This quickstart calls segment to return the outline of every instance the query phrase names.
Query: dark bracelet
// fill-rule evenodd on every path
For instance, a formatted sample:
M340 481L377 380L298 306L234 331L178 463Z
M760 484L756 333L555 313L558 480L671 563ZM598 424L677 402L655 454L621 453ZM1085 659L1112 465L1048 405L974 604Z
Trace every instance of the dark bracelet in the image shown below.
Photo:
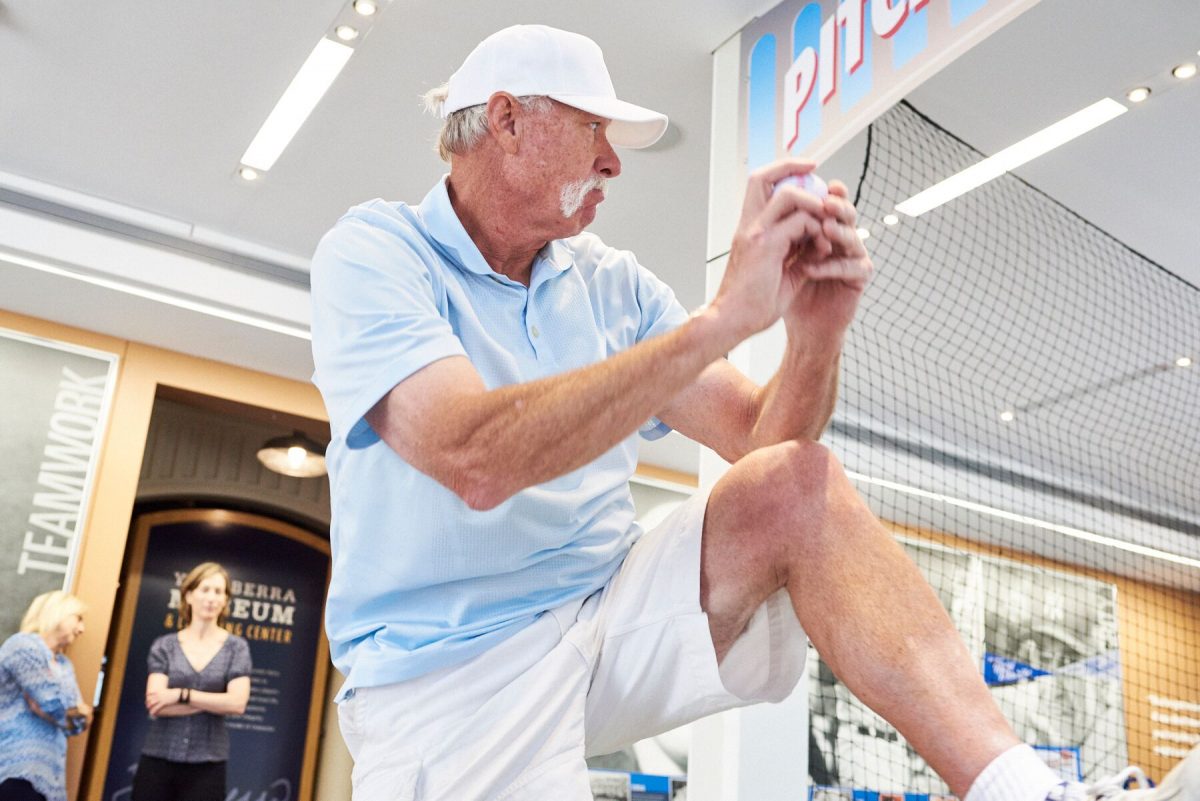
M186 705L190 705L190 688L183 688L181 691L180 703Z

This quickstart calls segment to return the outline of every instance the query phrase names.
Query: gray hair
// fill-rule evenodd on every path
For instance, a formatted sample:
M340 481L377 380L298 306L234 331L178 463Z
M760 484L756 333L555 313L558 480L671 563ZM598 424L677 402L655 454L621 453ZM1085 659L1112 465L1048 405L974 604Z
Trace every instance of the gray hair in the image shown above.
M462 155L476 146L488 130L486 104L476 104L453 112L446 117L436 144L436 150L443 161L450 162L452 155ZM427 111L439 116L449 91L447 83L427 91L422 97ZM552 103L549 97L537 95L528 95L517 98L522 107L536 114L546 113L552 109Z

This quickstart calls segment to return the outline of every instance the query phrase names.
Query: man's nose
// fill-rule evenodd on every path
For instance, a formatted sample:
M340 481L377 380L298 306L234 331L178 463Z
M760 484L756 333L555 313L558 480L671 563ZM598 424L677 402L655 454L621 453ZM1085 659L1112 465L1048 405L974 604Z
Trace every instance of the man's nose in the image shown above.
M614 178L620 175L622 165L620 159L611 144L608 141L606 136L603 140L603 148L596 160L596 171L608 178Z

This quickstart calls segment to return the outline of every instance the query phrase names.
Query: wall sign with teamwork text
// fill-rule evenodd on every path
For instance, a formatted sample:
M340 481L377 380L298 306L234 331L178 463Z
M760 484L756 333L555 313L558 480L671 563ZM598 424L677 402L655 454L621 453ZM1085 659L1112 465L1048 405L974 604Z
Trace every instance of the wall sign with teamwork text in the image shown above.
M48 591L67 588L72 578L115 383L117 355L0 329L0 365L4 389L0 394L0 545L0 641L17 631L22 615L34 597Z
M148 652L155 638L180 628L181 583L189 570L201 562L214 561L224 566L231 576L230 613L224 627L248 641L252 661L251 696L244 715L227 718L230 740L226 798L232 801L307 801L311 799L329 659L321 622L330 564L328 540L269 517L217 509L181 509L143 514L136 517L115 642L108 659L112 667L102 702L92 782L103 781L103 801L127 801L150 720L144 704Z
M747 26L741 32L739 139L741 160L749 172L785 155L810 157L822 162L878 116L951 61L1039 0L787 0Z

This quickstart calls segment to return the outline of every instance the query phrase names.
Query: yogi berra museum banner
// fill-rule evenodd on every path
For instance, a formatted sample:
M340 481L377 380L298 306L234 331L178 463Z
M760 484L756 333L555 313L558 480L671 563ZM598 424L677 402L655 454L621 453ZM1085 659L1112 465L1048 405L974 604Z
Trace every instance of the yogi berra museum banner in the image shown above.
M156 638L179 628L180 584L187 572L200 562L215 561L227 568L232 581L228 630L248 640L253 664L251 695L245 715L227 718L231 744L226 797L232 801L293 801L310 799L328 664L328 647L320 627L329 571L328 541L268 517L214 509L188 509L145 514L136 518L133 548L122 607L119 637L113 653L112 690L103 700L103 714L116 717L103 791L103 801L126 801L149 721L144 702L149 647Z
M0 543L0 641L17 631L22 616L30 601L41 593L69 586L114 388L117 360L115 355L0 329L0 360L4 389L0 394Z

